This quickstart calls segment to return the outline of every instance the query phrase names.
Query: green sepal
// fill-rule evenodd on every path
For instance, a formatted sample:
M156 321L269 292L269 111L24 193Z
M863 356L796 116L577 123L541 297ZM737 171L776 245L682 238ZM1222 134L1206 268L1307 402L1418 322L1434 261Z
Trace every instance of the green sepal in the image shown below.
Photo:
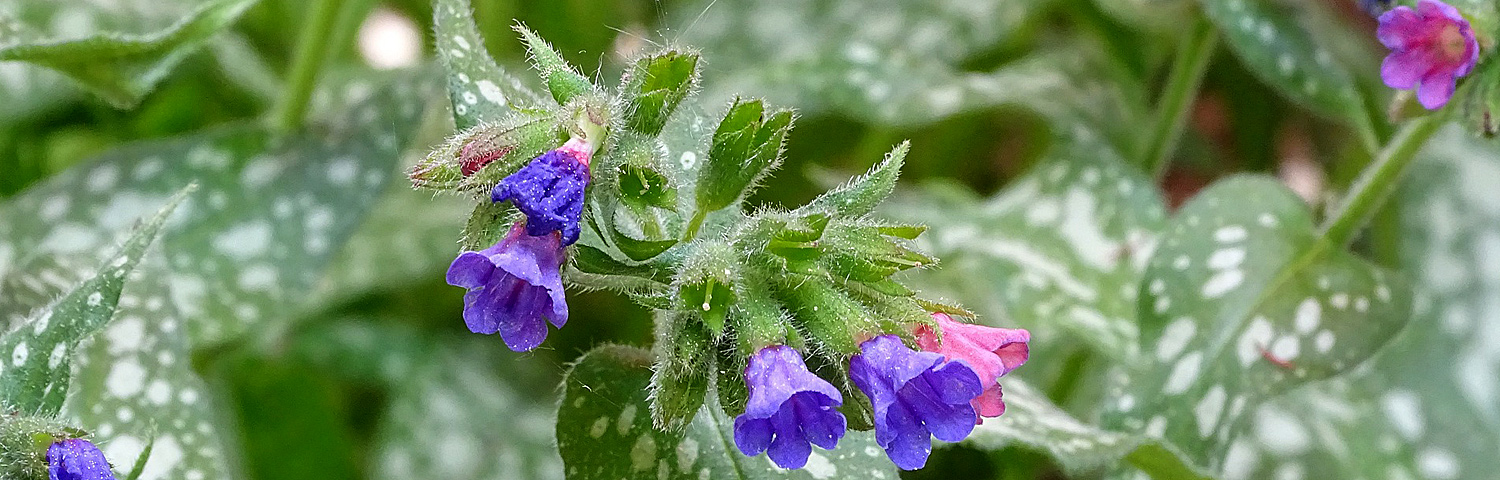
M778 165L786 137L795 118L791 110L767 111L764 101L737 99L731 105L715 131L707 160L699 172L699 180L696 191L697 216L727 207L750 193L762 178Z
M809 276L789 274L780 276L778 287L778 297L793 311L798 322L823 355L833 357L844 357L859 353L858 345L865 335L878 331L875 321L862 305L831 284L828 276Z
M716 348L715 389L721 408L725 414L732 417L743 413L748 400L748 387L745 382L744 373L747 366L747 358L736 348Z
M742 357L749 357L768 345L787 344L789 332L786 326L790 324L790 318L766 286L771 282L765 276L752 274L741 281L737 286L736 293L737 297L729 312L729 325L733 329L735 342L734 349Z
M578 96L594 90L592 83L561 57L552 46L521 23L517 23L513 28L520 35L528 47L531 63L538 72L550 94L559 105L565 105Z
M48 478L46 452L52 443L71 438L86 437L87 433L51 418L15 414L8 412L0 412L0 478L22 480L44 480Z
M620 132L610 153L600 158L600 168L611 169L607 178L601 178L600 182L607 182L616 191L623 202L635 206L649 206L670 209L676 208L677 191L669 176L663 172L669 171L663 163L660 144L656 139L629 132Z
M639 205L663 208L673 208L676 204L677 198L676 189L672 186L669 178L660 172L658 167L648 164L638 164L631 161L621 165L618 170L619 186L619 193L622 201Z
M955 303L951 303L944 300L938 300L916 297L915 300L920 306L929 312L936 313L944 313L953 316L972 319L977 318L977 314Z
M877 225L874 227L880 234L888 236L910 240L914 240L929 228L923 225L885 224L883 225Z
M655 316L656 334L654 349L655 360L650 384L651 392L648 399L655 429L672 432L681 432L693 418L704 402L709 380L709 368L713 363L712 353L715 347L702 323L691 321L691 315L669 311L657 311Z
M579 243L573 246L570 257L574 265L579 271L591 274L613 276L627 276L640 278L663 283L666 279L662 271L647 265L628 265L616 260L597 248Z
M677 239L657 240L641 240L632 238L615 230L612 239L619 250L632 260L639 261L649 260L661 254L678 243Z
M626 102L625 124L633 130L648 135L657 135L680 103L696 88L699 76L698 66L700 58L699 53L672 49L639 58L630 66L622 80L620 91Z
M498 243L509 231L515 222L519 220L519 212L513 208L509 202L499 202L481 201L477 205L466 222L461 234L459 242L461 251L479 251L490 247Z
M693 316L700 318L714 339L724 334L726 318L736 299L735 290L741 279L740 267L735 250L728 243L712 240L704 240L696 243L682 263L674 283L677 288L678 309L685 312L692 312Z
M902 142L886 155L882 161L873 167L865 174L819 196L805 206L798 209L797 212L821 210L836 212L839 216L852 217L862 216L869 213L893 191L910 146L910 142Z

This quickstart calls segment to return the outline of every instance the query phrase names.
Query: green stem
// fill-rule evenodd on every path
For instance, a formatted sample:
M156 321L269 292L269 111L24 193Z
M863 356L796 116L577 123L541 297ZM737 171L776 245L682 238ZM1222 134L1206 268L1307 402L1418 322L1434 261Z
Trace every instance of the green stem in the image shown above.
M1421 147L1444 123L1441 114L1433 114L1410 122L1380 151L1373 164L1364 170L1351 187L1346 200L1335 214L1325 221L1323 237L1325 243L1342 246L1348 244L1352 238L1369 220L1374 212L1378 211L1398 185L1399 181Z
M1164 93L1158 101L1156 122L1153 127L1153 132L1141 154L1142 165L1157 178L1164 174L1170 157L1173 153L1185 127L1187 118L1217 44L1218 34L1210 21L1199 18L1192 34L1184 38L1172 65Z
M282 95L273 111L274 126L283 131L290 131L301 127L308 108L310 99L321 67L329 52L328 42L335 25L342 0L312 0L314 4L311 11L311 15L303 29L288 77Z

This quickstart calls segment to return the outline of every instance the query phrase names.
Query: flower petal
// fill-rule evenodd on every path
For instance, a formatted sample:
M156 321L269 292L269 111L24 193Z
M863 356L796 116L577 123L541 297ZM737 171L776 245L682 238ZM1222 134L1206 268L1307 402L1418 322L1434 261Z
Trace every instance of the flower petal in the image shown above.
M447 284L471 289L483 286L494 270L494 266L490 259L479 252L462 252L451 264L446 276Z
M1426 74L1431 68L1427 52L1420 50L1394 52L1386 56L1382 63L1381 70L1381 78L1387 86L1396 89L1407 89L1415 87L1422 76Z
M1417 89L1417 97L1421 105L1430 110L1435 110L1444 106L1452 96L1456 87L1456 80L1451 74L1436 73L1424 77Z
M749 418L742 415L735 419L734 426L734 436L736 445L742 453L748 456L755 456L766 450L771 443L773 435L771 422L765 419Z

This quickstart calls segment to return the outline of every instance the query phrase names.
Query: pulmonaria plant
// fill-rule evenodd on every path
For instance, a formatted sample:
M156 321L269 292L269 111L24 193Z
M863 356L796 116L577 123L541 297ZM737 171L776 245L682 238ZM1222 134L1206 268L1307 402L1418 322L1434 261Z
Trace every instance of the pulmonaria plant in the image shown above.
M695 90L699 64L696 52L671 48L636 59L614 91L593 85L532 32L518 27L556 104L525 107L454 136L410 171L413 186L467 195L479 202L463 234L465 247L448 271L448 283L467 289L463 317L471 332L500 335L510 349L526 352L543 344L549 322L561 328L569 317L563 285L616 290L658 312L650 408L654 426L667 432L682 429L711 397L734 419L734 444L747 456L766 454L778 467L802 468L816 447L834 450L850 428L870 429L897 467L916 470L926 463L932 439L962 441L983 417L1003 414L998 379L1026 360L1028 333L959 323L941 312L963 312L961 308L925 299L892 277L899 272L936 263L912 244L925 228L875 220L868 215L893 190L907 147L900 146L866 174L796 209L763 208L748 214L743 201L779 164L795 115L753 99L734 99L716 125L701 164L670 161L664 155L701 148L698 139L682 138L673 113ZM839 387L852 381L869 401L848 402ZM875 421L851 422L846 413ZM901 339L915 338L918 350Z
M1381 77L1388 86L1398 89L1416 89L1419 102L1427 109L1437 109L1446 105L1455 91L1457 79L1469 75L1479 59L1479 46L1470 25L1457 8L1437 0L1419 0L1416 10L1406 6L1399 6L1379 16L1378 38L1391 52L1382 62Z

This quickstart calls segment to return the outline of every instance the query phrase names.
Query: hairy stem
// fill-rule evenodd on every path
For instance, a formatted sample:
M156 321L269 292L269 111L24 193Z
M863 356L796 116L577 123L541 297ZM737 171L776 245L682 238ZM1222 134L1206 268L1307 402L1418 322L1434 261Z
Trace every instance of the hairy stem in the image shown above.
M1370 219L1374 212L1378 211L1395 189L1420 148L1444 124L1442 114L1435 114L1412 121L1400 130L1388 144L1381 150L1372 164L1362 172L1351 187L1346 199L1335 214L1325 221L1322 238L1328 244L1341 246L1349 243L1353 237Z
M328 43L343 0L312 0L314 4L311 10L311 15L303 28L283 92L273 112L274 126L283 131L294 130L302 126L319 71L330 50Z
M1211 23L1205 19L1199 18L1192 33L1183 39L1171 68L1165 90L1157 105L1157 116L1152 132L1141 153L1141 164L1157 178L1164 174L1170 157L1174 151L1186 124L1186 120L1218 41L1218 33Z

